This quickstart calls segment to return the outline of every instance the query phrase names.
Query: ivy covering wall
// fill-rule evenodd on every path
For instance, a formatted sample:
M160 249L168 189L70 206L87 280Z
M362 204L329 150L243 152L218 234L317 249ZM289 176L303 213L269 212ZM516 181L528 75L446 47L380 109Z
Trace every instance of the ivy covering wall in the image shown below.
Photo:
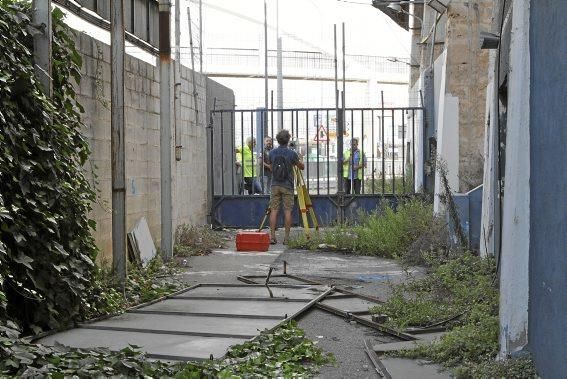
M96 196L83 172L83 166L89 154L88 144L80 132L82 107L76 100L73 82L78 84L80 80L81 57L74 47L71 31L63 22L63 13L56 8L53 12L53 98L46 98L34 73L33 52L33 34L41 32L30 22L31 6L28 1L0 0L0 117L0 277L6 310L0 309L0 315L18 321L24 330L37 332L43 329L60 327L68 323L89 307L91 286L95 269L94 261L97 251L90 230L96 226L87 217Z

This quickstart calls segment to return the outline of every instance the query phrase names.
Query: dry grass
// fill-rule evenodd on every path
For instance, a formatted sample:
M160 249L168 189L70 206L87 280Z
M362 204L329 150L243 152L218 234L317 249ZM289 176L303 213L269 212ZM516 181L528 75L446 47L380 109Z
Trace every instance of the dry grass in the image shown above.
M224 247L225 239L223 235L210 229L208 226L194 226L182 225L177 228L176 234L175 255L183 257L205 255L210 254L212 250Z

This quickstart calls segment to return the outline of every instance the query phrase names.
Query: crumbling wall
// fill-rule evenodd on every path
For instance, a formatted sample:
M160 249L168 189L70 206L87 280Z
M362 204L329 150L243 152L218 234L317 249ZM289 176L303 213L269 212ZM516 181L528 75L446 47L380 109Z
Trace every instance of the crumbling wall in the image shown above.
M486 95L486 89L488 82L489 55L487 50L481 50L479 41L480 31L489 31L491 27L493 0L479 0L469 1L459 0L450 2L447 19L445 47L447 52L445 93L458 99L458 141L448 141L448 143L458 143L458 173L459 181L458 188L452 188L456 191L466 192L482 183L483 175L483 161Z

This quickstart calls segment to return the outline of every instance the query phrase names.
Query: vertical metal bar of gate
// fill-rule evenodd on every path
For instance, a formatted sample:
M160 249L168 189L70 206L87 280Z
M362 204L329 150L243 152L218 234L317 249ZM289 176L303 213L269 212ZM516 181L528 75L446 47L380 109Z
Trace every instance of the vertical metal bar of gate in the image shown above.
M326 158L327 178L327 194L330 194L330 161L329 140L329 110L327 110L326 113L326 125L327 125L326 129L327 133L326 138Z
M231 194L234 195L235 181L235 153L234 155L235 147L235 138L236 116L236 112L232 112L231 121L231 142L230 146L231 162L231 183L232 185L231 190ZM224 151L221 150L221 155L224 156ZM214 162L213 163L211 159L211 164L215 163ZM223 190L223 194L224 196L224 192Z
M392 122L392 173L392 191L394 195L396 194L395 175L395 113L394 109L391 110Z
M381 106L382 106L381 110L382 114L381 121L381 131L382 159L382 194L386 193L385 192L385 175L386 177L385 168L385 137L384 110L384 95L382 90L381 92Z
M291 131L292 139L295 138L295 121L294 112L292 109L291 114Z
M371 129L372 149L371 148L372 156L372 193L374 196L375 192L375 141L374 120L374 110L372 110L371 113Z
M351 114L351 123L350 128L351 132L350 133L351 137L350 150L350 160L351 162L349 166L349 171L347 175L348 179L352 174L352 179L350 181L351 186L350 190L350 194L353 195L355 194L354 187L354 178L355 178L354 174L355 173L351 174L352 172L354 160L353 148L354 134L354 111L352 108L350 112Z
M252 146L250 149L251 151L250 160L251 158L251 178L249 178L250 183L249 185L251 189L249 189L249 194L254 194L255 192L255 187L254 183L255 179L254 164L254 130L254 113L252 110L250 113L250 139ZM246 177L245 180L246 182Z
M220 142L221 148L224 147L224 114L222 110L220 113L221 122L220 123ZM224 174L224 160L221 156L221 193L223 194L225 193Z
M295 135L294 133L295 138L299 139L299 111L300 110L296 111L296 117L295 124L296 128ZM297 147L298 149L298 146Z
M362 163L362 172L361 191L363 195L365 192L365 167L364 163L365 159L364 144L364 110L361 110L361 140L360 149L361 153L359 159L359 163Z
M405 141L404 136L405 138L405 115L403 110L401 110L402 120L402 171L402 193L405 193Z
M416 141L415 132L415 110L412 110L412 172L413 184L414 188L412 190L413 193L415 190L416 176L416 172L415 151L415 145Z
M316 122L315 126L316 132L316 139L317 147L316 145L317 159L317 195L321 194L320 193L320 156L319 135L319 110L317 110L316 113Z
M309 194L310 184L310 178L309 157L309 112L310 111L306 110L306 149L305 151L306 157L307 171L306 169L307 183L307 190Z
M245 140L244 142L244 111L242 111L241 114L241 122L240 155L241 156L240 161L241 162L240 169L240 173L239 194L244 194L244 158L243 152Z

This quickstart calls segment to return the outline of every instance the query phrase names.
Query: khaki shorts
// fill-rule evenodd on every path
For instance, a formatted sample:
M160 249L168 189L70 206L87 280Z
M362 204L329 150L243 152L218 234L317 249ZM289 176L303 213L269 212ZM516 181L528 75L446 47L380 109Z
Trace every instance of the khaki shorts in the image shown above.
M294 191L284 187L280 186L272 186L271 191L270 204L269 202L270 209L275 210L279 210L281 204L283 203L284 210L292 210L294 206Z

